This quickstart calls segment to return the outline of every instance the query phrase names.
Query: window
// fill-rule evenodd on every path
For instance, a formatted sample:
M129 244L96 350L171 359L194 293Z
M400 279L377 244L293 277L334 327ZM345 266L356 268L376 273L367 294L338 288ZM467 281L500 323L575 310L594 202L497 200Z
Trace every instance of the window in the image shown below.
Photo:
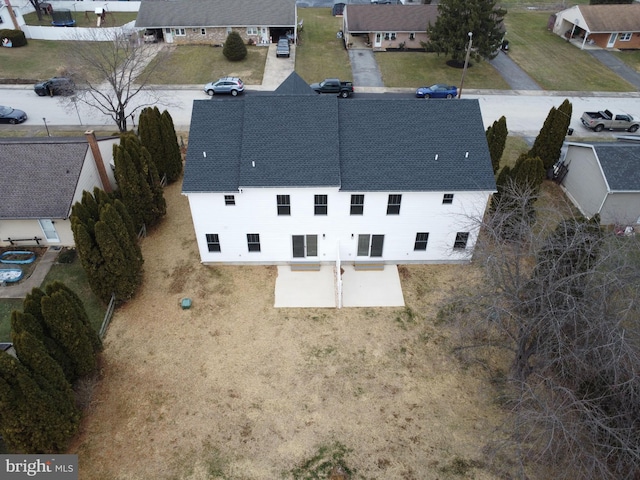
M317 250L317 235L292 235L293 257L295 258L314 257L318 255Z
M165 33L170 34L172 30L171 28L165 28Z
M388 198L387 215L399 215L400 209L401 199L402 195L390 194Z
M277 195L277 211L278 215L290 215L290 196L288 195Z
M619 40L622 41L630 41L632 36L632 33L621 33L619 37Z
M259 234L247 234L248 251L251 252L259 252L261 251L260 246L260 239Z
M457 232L456 237L453 248L459 250L463 250L466 248L469 235L469 233L467 232Z
M235 196L233 195L224 195L225 205L235 205Z
M192 32L195 33L199 32L198 31L198 29L196 28L192 28Z
M376 235L362 234L358 235L358 239L357 256L362 256L381 257L383 248L384 239L384 235Z
M327 207L328 199L327 195L314 195L314 215L327 215Z
M453 202L454 194L444 194L442 203L445 204L452 204Z
M415 242L414 247L414 251L418 251L421 250L426 251L428 241L429 233L417 233Z
M221 252L220 242L219 239L219 235L217 234L206 234L206 239L209 253L210 252Z
M206 34L206 29L204 28L201 29L201 34L204 35Z
M174 30L176 36L186 36L186 32L184 28L178 28Z
M258 35L258 31L257 27L247 27L247 35Z
M413 32L412 31L409 35L409 40L411 41L415 40L415 33Z
M351 201L350 214L353 215L363 215L364 195L351 195Z

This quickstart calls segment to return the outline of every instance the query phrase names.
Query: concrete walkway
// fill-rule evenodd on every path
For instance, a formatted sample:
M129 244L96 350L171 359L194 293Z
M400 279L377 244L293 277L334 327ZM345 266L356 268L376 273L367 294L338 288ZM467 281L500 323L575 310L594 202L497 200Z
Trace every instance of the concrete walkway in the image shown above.
M27 294L31 292L33 288L41 287L45 278L55 261L60 251L49 247L43 256L38 260L35 268L31 275L27 278L22 280L16 284L8 284L5 286L0 286L0 298L25 298Z

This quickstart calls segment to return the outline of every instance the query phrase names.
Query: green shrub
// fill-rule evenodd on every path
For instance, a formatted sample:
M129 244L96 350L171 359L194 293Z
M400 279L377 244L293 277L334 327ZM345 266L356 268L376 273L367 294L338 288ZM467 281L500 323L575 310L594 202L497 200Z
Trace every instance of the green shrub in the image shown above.
M0 39L4 40L6 37L12 43L12 47L19 47L27 45L27 40L23 31L19 30L3 29L0 32Z
M224 44L223 51L223 55L230 61L239 61L244 60L247 56L247 48L238 32L232 30L229 34Z

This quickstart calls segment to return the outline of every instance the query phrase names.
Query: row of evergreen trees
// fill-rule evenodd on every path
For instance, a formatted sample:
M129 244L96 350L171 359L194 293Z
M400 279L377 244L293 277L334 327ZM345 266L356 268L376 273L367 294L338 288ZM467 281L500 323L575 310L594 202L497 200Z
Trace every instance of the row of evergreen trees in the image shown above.
M74 292L61 282L52 282L43 290L36 288L24 298L23 311L13 311L11 317L11 336L18 359L5 352L0 352L0 434L10 451L22 453L52 453L64 450L68 442L78 431L80 420L80 411L76 403L72 385L77 379L91 375L97 370L97 357L102 348L101 340L91 326L81 300Z
M566 99L558 108L552 107L543 125L530 150L519 157L513 167L505 166L500 169L500 161L505 146L508 133L505 116L501 118L488 128L486 134L494 172L497 176L497 193L493 194L491 208L495 210L519 212L518 215L527 215L530 222L534 220L535 211L533 203L539 191L543 181L560 157L562 148L570 123L572 111L572 104ZM522 224L522 218L516 218L517 215L505 222L501 230L505 238L517 236L517 226ZM517 196L503 194L507 191L527 192L527 206L504 204L517 201Z
M138 134L126 133L121 136L120 145L114 145L113 153L118 189L110 195L97 188L92 193L85 191L80 202L73 205L70 221L78 254L88 278L89 285L96 296L106 304L114 293L118 303L124 303L135 294L142 280L143 259L137 238L142 227L148 228L158 224L167 212L161 178L165 178L167 182L175 182L182 174L182 159L172 118L166 110L162 113L156 107L144 109L141 113Z

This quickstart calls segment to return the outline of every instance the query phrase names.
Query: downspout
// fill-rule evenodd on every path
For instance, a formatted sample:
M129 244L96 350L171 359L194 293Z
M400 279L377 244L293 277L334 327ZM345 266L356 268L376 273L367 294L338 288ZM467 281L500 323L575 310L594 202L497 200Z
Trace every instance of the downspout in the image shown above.
M85 136L91 149L94 162L99 174L103 189L107 193L111 193L113 190L108 176L106 170L104 163L95 134L93 130L89 130L85 132Z

